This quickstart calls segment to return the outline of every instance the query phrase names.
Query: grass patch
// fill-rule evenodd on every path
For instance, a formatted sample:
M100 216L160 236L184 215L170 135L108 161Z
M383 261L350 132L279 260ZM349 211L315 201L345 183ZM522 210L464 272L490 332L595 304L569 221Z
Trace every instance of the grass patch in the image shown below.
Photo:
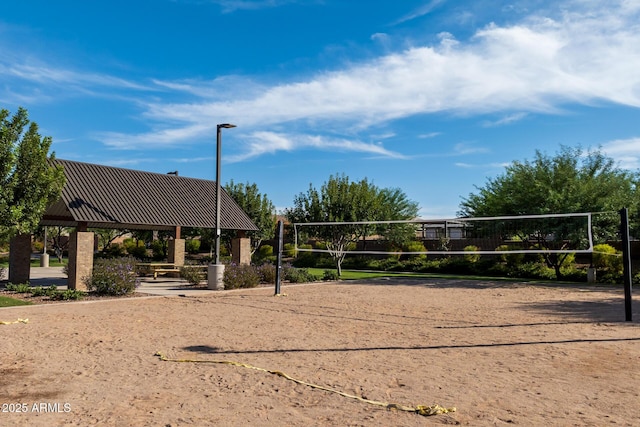
M8 297L0 296L0 308L6 307L17 306L28 305L32 305L33 303L26 301L10 298Z
M58 258L50 256L49 261L49 267L62 267L66 265L68 261L63 259L63 263L59 262ZM40 259L38 258L32 258L30 262L31 267L40 267Z
M67 264L67 260L63 258L63 263L59 262L58 258L50 256L49 263L49 267L62 267ZM9 264L9 257L0 257L0 267L8 268ZM30 261L30 267L40 267L40 258L32 258Z
M428 278L432 279L437 278L457 279L480 280L509 280L513 281L513 278L504 278L477 276L430 273L400 272L386 271L346 270L343 269L340 279L345 280L355 280L377 278L383 277L408 278ZM324 271L328 269L312 268L308 268L309 272L315 275L322 276Z
M469 280L501 281L518 282L551 283L575 283L573 282L561 282L554 280L550 281L544 280L529 280L520 278L488 276L466 275L431 273L402 272L386 271L356 270L344 270L343 268L342 273L341 280L359 280L385 277L392 278L411 278L434 279ZM311 274L321 277L327 269L315 268L307 268Z

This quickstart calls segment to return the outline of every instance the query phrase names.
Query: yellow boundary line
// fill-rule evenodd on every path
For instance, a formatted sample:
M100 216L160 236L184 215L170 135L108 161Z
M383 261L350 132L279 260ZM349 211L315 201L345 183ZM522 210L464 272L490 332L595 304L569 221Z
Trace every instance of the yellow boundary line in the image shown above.
M25 323L25 324L29 322L29 319L19 319L15 321L0 321L0 325L5 325L21 323Z
M382 407L389 410L393 409L401 411L416 413L423 416L429 416L449 413L457 411L455 407L450 408L446 408L436 404L428 406L427 405L407 406L394 403L389 403L367 399L330 388L310 383L294 378L283 372L274 370L270 370L239 362L223 360L176 359L169 358L160 352L156 352L154 356L158 356L162 361L185 363L197 363L224 364L256 370L273 374L302 385L321 390L337 394L344 397L354 399L369 404Z

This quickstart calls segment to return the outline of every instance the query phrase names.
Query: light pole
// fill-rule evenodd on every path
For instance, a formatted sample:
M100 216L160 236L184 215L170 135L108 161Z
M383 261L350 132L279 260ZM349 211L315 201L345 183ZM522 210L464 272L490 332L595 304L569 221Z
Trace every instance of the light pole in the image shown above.
M227 123L217 125L217 136L216 159L216 198L215 231L216 235L215 240L215 265L209 267L209 288L216 289L223 289L224 287L223 281L224 265L220 263L220 246L221 228L220 224L221 208L221 193L220 172L222 136L222 129L225 128L227 129L236 127L235 125Z

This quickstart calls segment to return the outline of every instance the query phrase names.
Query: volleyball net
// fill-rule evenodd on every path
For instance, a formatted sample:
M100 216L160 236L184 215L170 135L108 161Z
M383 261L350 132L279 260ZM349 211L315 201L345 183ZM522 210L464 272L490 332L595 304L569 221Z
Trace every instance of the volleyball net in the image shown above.
M363 255L465 255L471 253L482 255L492 255L510 253L540 253L544 254L593 253L594 243L592 213L559 214L435 219L422 219L387 221L327 222L293 223L296 252L328 253L334 255L358 254Z

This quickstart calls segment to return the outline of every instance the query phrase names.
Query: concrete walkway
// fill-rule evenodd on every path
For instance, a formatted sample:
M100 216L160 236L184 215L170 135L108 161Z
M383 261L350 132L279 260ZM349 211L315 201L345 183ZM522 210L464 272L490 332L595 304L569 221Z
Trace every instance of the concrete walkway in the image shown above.
M156 279L152 277L141 277L141 282L139 287L136 292L152 295L167 295L196 296L214 293L217 291L199 288L195 289L184 280L177 278L172 278L160 277ZM36 286L47 287L52 285L56 285L61 289L67 289L67 278L63 271L63 267L32 267L30 271L30 285L36 287ZM7 272L0 280L6 280Z

